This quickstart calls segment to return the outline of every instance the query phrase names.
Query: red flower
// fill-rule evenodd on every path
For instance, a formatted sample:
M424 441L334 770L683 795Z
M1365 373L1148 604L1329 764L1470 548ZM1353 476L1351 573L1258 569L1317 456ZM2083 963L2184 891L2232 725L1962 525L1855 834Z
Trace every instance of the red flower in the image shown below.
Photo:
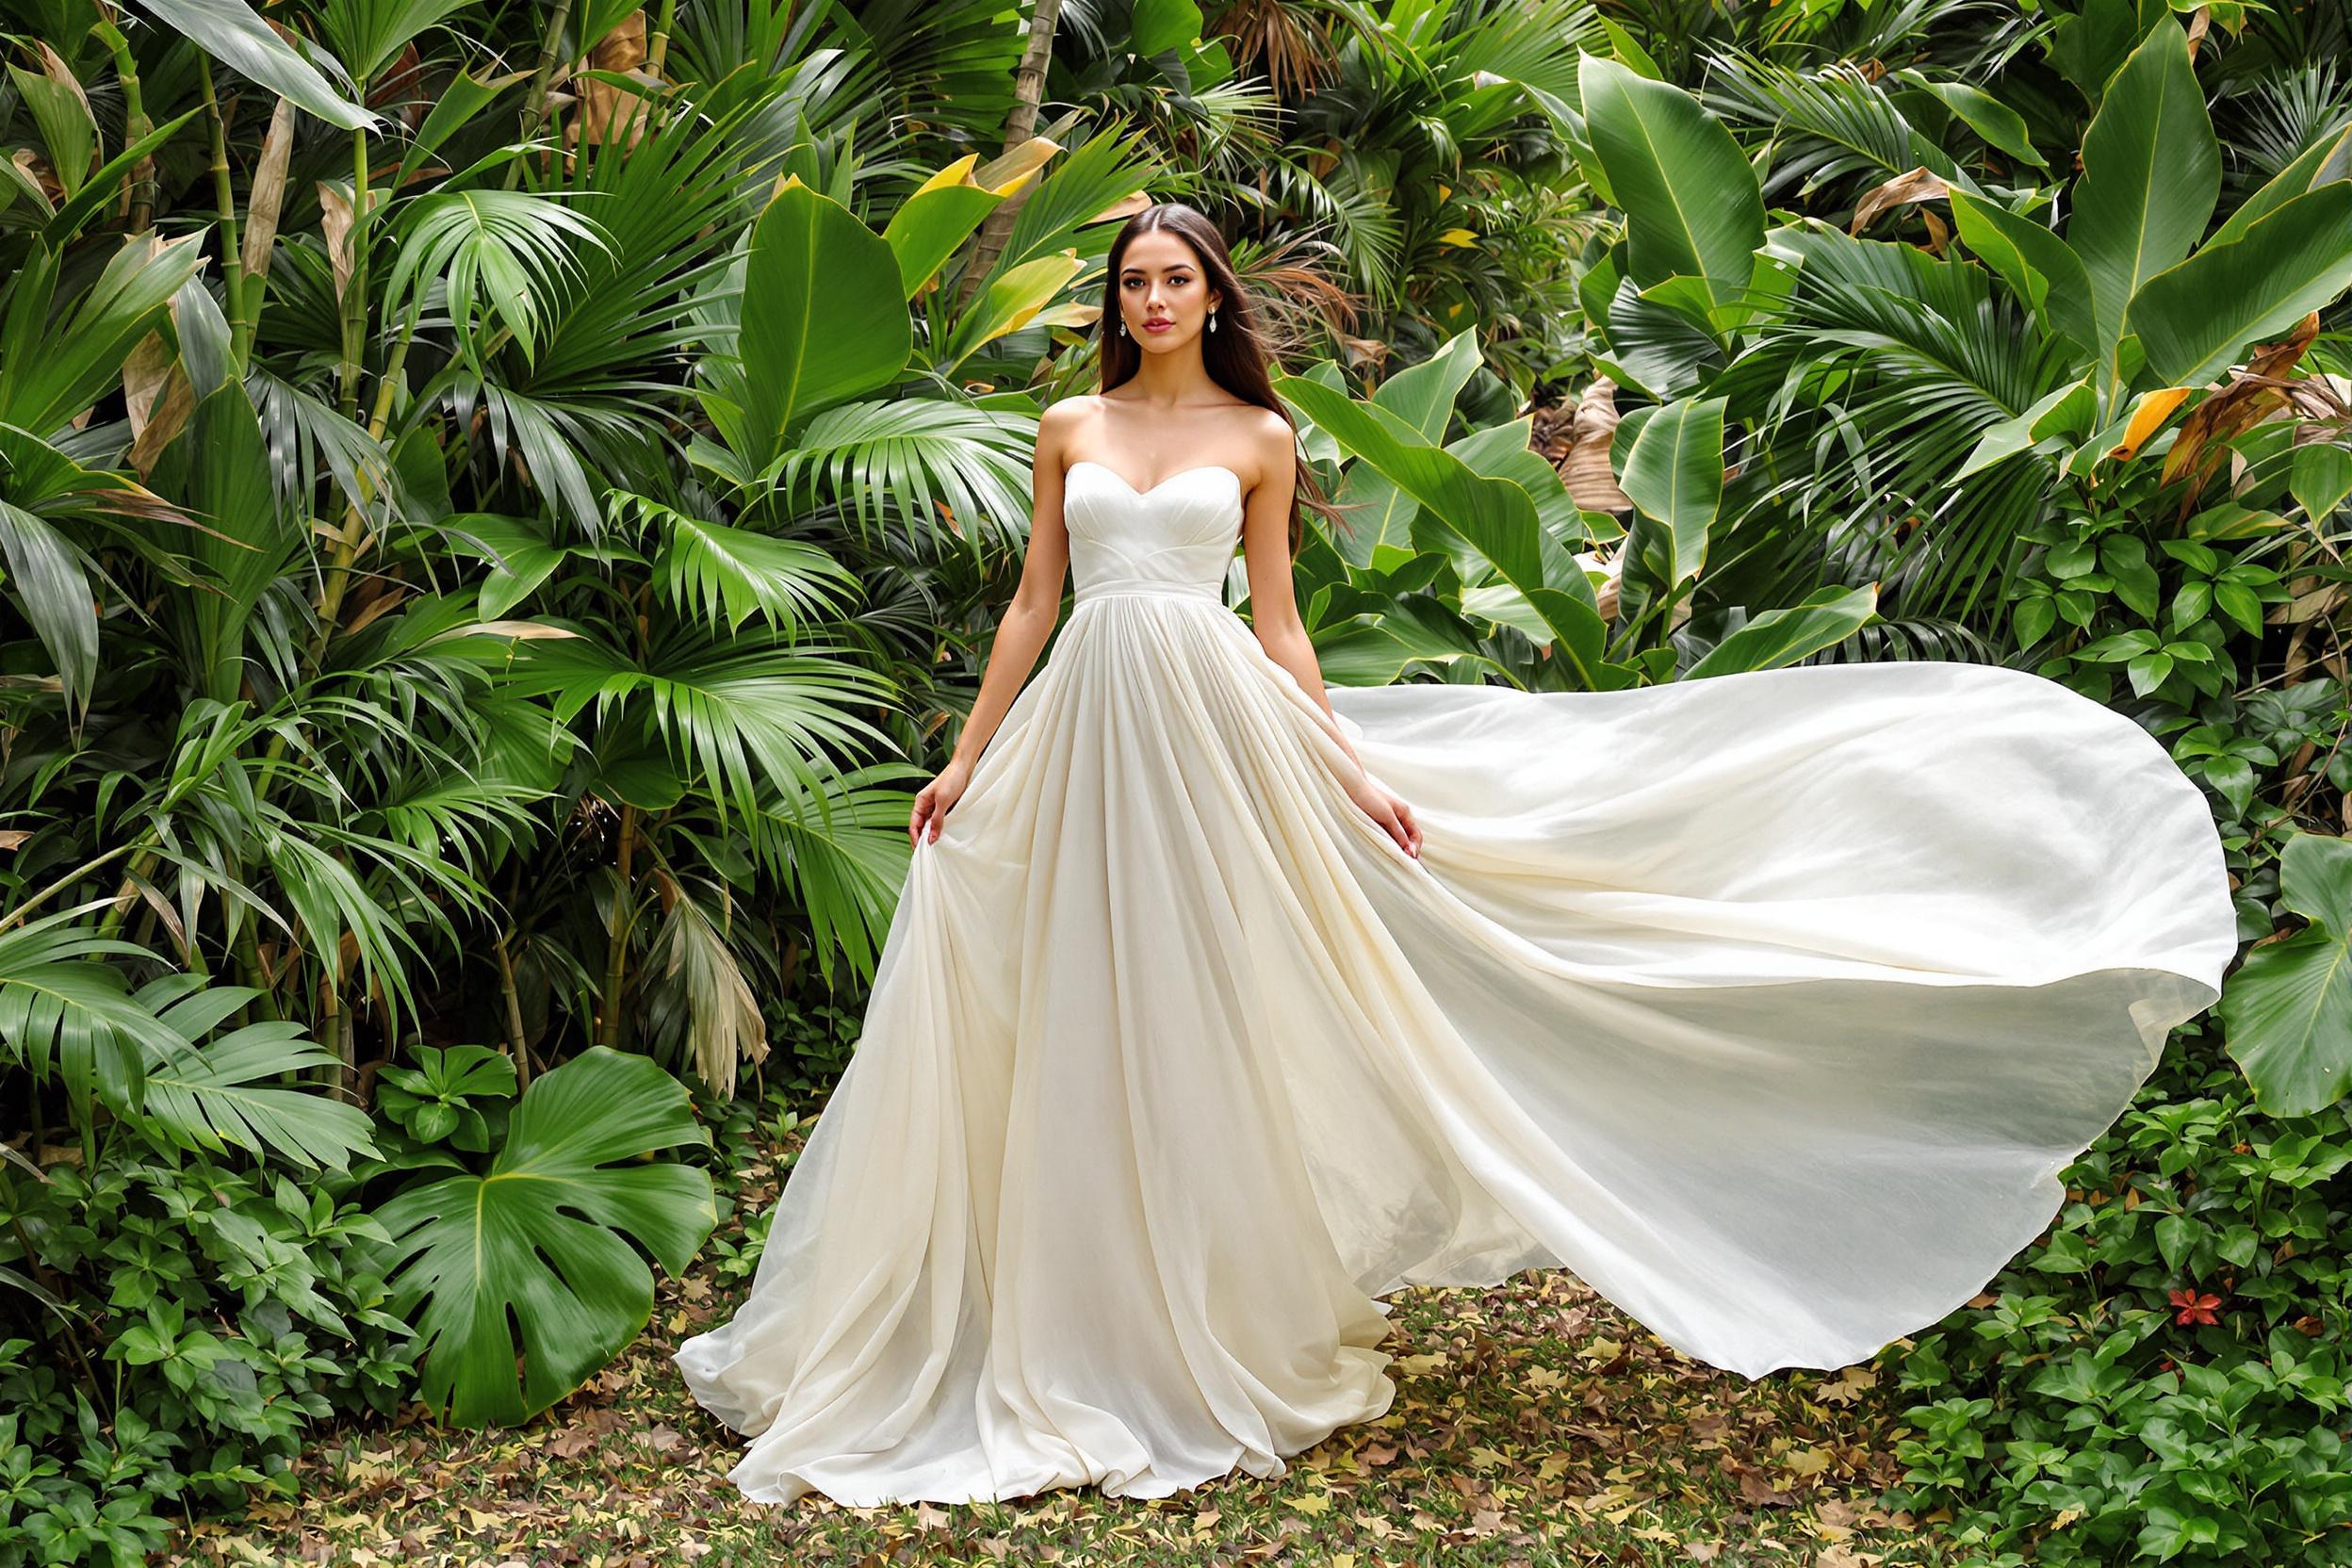
M2192 1289L2172 1289L2168 1294L2171 1304L2177 1309L2175 1319L2177 1324L2217 1324L2214 1309L2221 1305L2221 1297L2210 1294L2201 1295Z

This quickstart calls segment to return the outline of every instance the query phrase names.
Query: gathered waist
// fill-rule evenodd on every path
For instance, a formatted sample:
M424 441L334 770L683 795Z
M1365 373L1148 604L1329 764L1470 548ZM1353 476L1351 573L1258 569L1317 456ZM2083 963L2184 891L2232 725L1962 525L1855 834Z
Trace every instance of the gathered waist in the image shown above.
M1197 584L1151 580L1119 579L1080 588L1075 594L1075 608L1102 599L1124 597L1150 597L1198 601L1224 608L1222 585L1214 581Z

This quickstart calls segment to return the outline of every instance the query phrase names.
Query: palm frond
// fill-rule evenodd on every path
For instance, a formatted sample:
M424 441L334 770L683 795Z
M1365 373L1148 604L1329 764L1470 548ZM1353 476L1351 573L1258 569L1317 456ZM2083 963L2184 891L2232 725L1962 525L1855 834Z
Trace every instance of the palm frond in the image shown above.
M155 1008L172 1033L173 1048L153 1054L147 1065L146 1121L157 1135L189 1151L219 1153L236 1146L258 1154L272 1153L304 1167L347 1169L351 1154L378 1155L367 1113L331 1098L318 1086L280 1081L308 1069L339 1066L338 1058L294 1022L264 1021L235 1029L202 1047L193 1044L261 992L244 986L208 987L196 975L172 975L143 988L139 1001Z

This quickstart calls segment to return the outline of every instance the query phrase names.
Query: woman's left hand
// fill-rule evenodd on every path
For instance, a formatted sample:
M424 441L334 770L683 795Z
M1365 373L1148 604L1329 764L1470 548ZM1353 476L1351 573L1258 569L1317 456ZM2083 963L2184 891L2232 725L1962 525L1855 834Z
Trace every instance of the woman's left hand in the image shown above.
M1358 786L1350 790L1351 798L1407 853L1418 859L1423 836L1409 805L1401 798L1364 774Z

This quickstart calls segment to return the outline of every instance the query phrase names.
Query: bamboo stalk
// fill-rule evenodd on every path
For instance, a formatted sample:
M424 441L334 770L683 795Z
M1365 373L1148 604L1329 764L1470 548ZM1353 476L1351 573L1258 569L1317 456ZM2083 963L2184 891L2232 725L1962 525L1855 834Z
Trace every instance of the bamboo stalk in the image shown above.
M360 378L364 370L367 304L368 220L370 205L368 155L365 130L352 131L354 175L351 224L349 239L351 253L350 279L340 304L343 336L340 379L340 408L347 418L356 418Z
M260 956L256 934L257 916L249 910L234 944L239 968L249 984L260 993L254 1004L267 1021L281 1021L282 1016L277 1006L267 969Z
M602 990L597 1043L615 1047L620 1040L621 990L626 977L627 949L634 916L633 860L637 828L637 808L623 804L616 857L619 889Z
M662 0L649 43L645 66L650 76L660 77L665 65L667 50L675 18L676 0Z
M516 1077L516 1087L518 1094L529 1086L531 1070L509 944L510 932L501 929L495 950L499 974L503 1015Z
M525 101L521 123L521 140L528 142L535 138L547 121L546 101L564 30L571 17L572 0L558 0L551 9L539 57ZM511 189L518 184L523 158L509 161L504 179L505 188Z
M109 49L115 64L124 106L124 142L133 145L152 132L153 122L144 109L141 84L127 38L102 13L91 29ZM127 232L134 235L146 232L152 225L155 184L153 155L143 156L126 177L130 188Z
M234 356L242 368L252 337L252 323L248 320L238 224L226 146L226 126L216 93L208 57L200 50L194 52L207 126L210 164L220 236L224 295L228 301Z

